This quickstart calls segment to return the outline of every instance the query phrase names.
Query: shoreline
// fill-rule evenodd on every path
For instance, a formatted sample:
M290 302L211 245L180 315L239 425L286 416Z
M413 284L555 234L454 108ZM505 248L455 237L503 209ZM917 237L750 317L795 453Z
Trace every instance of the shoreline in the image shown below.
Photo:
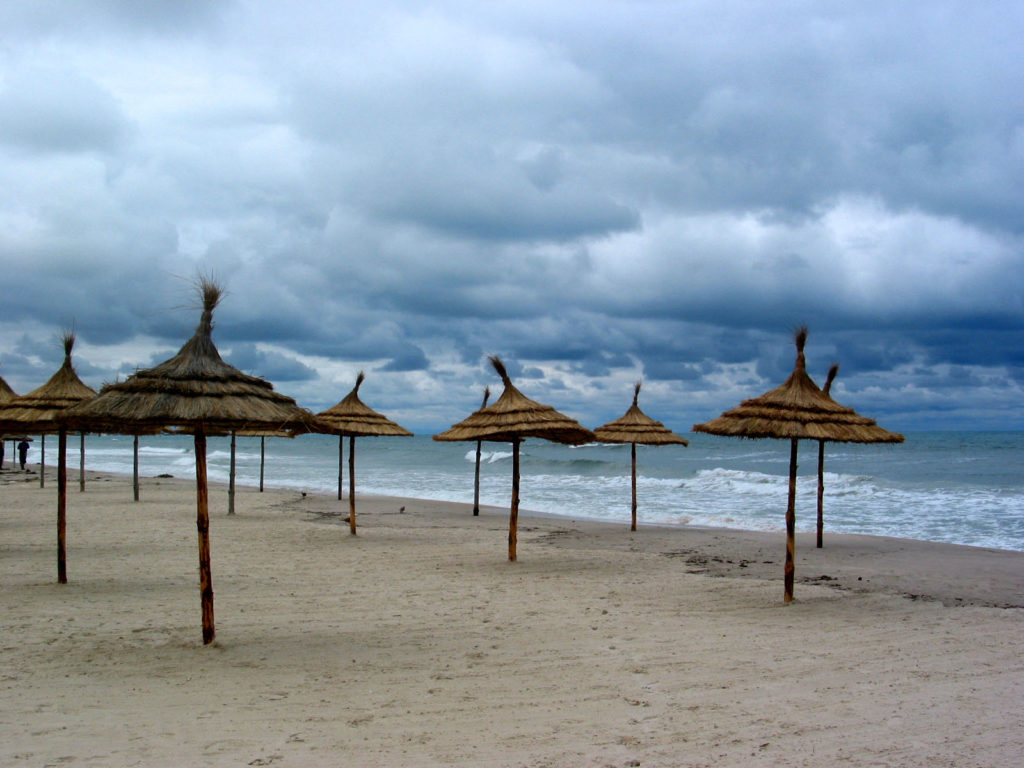
M980 606L1002 608L1024 608L1024 551L867 534L831 533L825 528L822 549L817 549L815 532L796 532L796 584L816 584L853 592L879 592L920 600L934 600L946 606ZM643 551L686 560L688 572L710 576L781 580L785 549L785 532L782 526L776 531L638 522L638 531L630 532L628 519L619 524L607 520L566 516L520 508L520 526L554 525L564 539L561 546L604 550ZM389 508L466 510L472 520L471 503L358 493L357 487L357 524L363 511L375 514ZM341 503L334 494L265 485L265 493L291 495L306 500L307 508L326 518L337 517L339 525L348 520L347 492ZM0 483L38 481L38 464L28 472L0 470ZM140 487L150 482L177 483L194 488L193 479L169 475L146 477L140 475ZM131 489L131 474L87 471L88 482L126 480ZM508 508L480 504L481 516L508 520ZM980 576L955 583L942 572L948 567ZM209 481L210 493L228 494L227 482ZM239 483L235 494L258 492L258 487ZM73 483L69 472L69 500L77 491L77 470ZM55 489L55 469L52 484L41 490ZM580 541L588 531L593 534L588 541ZM568 528L577 532L570 537L563 532Z
M68 585L56 584L55 489L16 481L0 487L0 610L4 623L0 764L7 766L241 766L496 766L500 768L668 766L833 765L932 768L936 765L1016 766L1023 745L1024 609L987 607L1022 589L1024 554L857 536L827 536L824 551L798 545L796 601L782 605L783 536L767 533L623 526L521 514L518 562L507 562L507 511L461 504L357 495L357 537L347 531L348 501L299 491L236 489L236 514L228 517L226 485L210 486L210 528L217 639L201 645L194 482L183 478L140 478L141 501L132 501L131 476L87 472L86 491L68 490Z

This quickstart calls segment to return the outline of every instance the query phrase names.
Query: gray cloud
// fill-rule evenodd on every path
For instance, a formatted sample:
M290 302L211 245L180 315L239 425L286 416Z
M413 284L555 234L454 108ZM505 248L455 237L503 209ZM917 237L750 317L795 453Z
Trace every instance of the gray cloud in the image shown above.
M808 362L817 378L838 361L843 401L898 428L1024 426L1020 413L1024 327L1024 152L1020 73L1019 4L956 1L898 6L877 2L758 7L744 2L483 4L398 2L355 8L323 4L110 2L13 4L0 12L0 347L3 375L20 392L42 384L60 358L41 349L71 322L83 343L75 358L93 386L169 356L193 331L197 316L188 280L201 270L219 276L229 291L216 315L215 340L238 367L280 383L311 407L327 407L350 388L358 369L374 372L375 401L419 432L454 423L495 379L484 356L499 352L531 397L574 408L595 425L621 414L636 378L646 378L646 410L681 429L778 384L793 368L792 328L809 324Z

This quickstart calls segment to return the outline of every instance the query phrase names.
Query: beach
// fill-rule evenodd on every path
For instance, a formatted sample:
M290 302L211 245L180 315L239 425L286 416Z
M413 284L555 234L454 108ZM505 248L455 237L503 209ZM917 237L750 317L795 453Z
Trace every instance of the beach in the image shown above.
M69 472L67 585L56 584L56 481L39 488L37 474L3 473L0 531L3 705L0 711L0 764L7 766L596 766L1017 766L1024 751L1024 552L827 532L823 550L814 548L813 533L797 536L795 603L783 605L784 534L721 529L618 524L520 513L518 562L507 562L507 510L486 506L476 518L467 504L377 496L357 496L358 536L348 533L348 502L313 491L237 489L236 514L228 517L226 486L210 486L211 545L217 640L201 645L194 483L190 478L144 478L137 503L127 476L89 472L84 493Z

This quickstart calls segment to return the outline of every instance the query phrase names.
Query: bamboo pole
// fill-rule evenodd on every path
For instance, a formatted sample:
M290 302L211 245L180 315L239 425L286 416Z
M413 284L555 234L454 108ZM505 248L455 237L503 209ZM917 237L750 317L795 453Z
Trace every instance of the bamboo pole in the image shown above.
M474 493L473 516L479 516L480 475L480 470L482 450L482 441L478 440L476 448L475 478L474 487Z
M264 477L265 455L265 436L261 435L260 440L260 464L259 487L261 494L264 490Z
M57 549L58 559L57 567L58 571L58 583L67 584L66 557L66 487L67 483L66 464L66 442L67 432L66 427L62 425L59 429L58 436L58 469L57 473L58 489L57 529L58 545Z
M793 594L795 563L795 506L797 471L798 439L791 438L791 450L789 480L788 501L786 516L787 547L784 571L784 602L789 604L793 599Z
M344 450L344 435L339 435L339 454L338 477L338 500L342 500L343 496L343 482Z
M133 445L133 492L135 501L139 501L140 497L139 474L139 436L134 434Z
M637 528L637 449L635 441L631 446L632 480L632 521L631 530L636 532Z
M85 492L85 432L80 432L80 464L79 487L80 492Z
M823 548L823 499L824 487L823 476L825 449L825 440L819 440L818 452L817 495L817 533L816 544L817 548Z
M230 440L230 455L229 478L228 501L228 515L235 515L235 485L236 463L236 432L232 430Z
M355 487L355 476L354 472L355 464L355 454L354 450L355 444L355 435L350 436L349 451L349 503L350 513L349 518L351 535L356 535Z
M204 645L213 642L215 635L213 594L211 570L207 473L207 442L203 426L198 426L194 435L196 466L197 494L197 521L201 602L202 612L202 632Z
M513 441L513 463L512 496L510 510L509 533L508 539L509 551L508 557L510 561L516 561L517 557L516 553L520 479L520 439L516 437Z

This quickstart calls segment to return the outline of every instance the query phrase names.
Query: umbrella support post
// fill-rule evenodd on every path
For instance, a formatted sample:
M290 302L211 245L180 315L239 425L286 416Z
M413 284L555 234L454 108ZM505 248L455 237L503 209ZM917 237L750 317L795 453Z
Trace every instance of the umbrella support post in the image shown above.
M508 545L509 550L507 558L511 561L516 561L517 557L516 548L520 482L520 440L516 438L513 442L513 463L512 496L510 510Z
M67 584L66 559L66 491L67 481L66 458L66 442L67 432L65 427L61 426L58 435L58 469L57 473L58 489L57 529L58 547L58 583Z
M473 516L479 516L479 503L480 481L480 470L482 450L482 441L478 440L476 450L475 474Z
M80 432L80 471L79 480L80 492L85 492L85 432Z
M229 484L228 495L228 515L235 515L235 485L236 463L236 431L231 431L230 450Z
M40 434L40 460L39 464L40 488L45 487L45 434Z
M824 488L823 477L825 441L819 441L818 459L817 490L817 529L816 548L823 548L823 496Z
M794 438L791 441L791 450L789 480L788 501L786 516L786 531L787 537L786 548L786 557L784 571L784 587L785 591L784 602L789 604L793 599L793 595L795 564L795 504L797 471L798 439Z
M637 531L637 475L636 468L637 464L636 443L631 443L632 483L632 516L631 531Z
M139 436L135 434L133 442L133 487L134 501L138 502L140 498L139 475Z
M350 512L349 519L351 535L357 535L356 524L355 495L354 456L355 436L350 436L349 453L349 481L350 485L349 492L349 504Z
M264 477L265 455L265 436L260 436L260 468L259 491L264 493Z
M197 490L197 523L199 555L200 588L202 612L202 632L204 645L213 642L215 636L213 595L210 553L206 437L205 432L200 428L195 431L194 439L195 447Z
M341 489L345 481L345 435L341 434L338 437L338 501L341 502Z

